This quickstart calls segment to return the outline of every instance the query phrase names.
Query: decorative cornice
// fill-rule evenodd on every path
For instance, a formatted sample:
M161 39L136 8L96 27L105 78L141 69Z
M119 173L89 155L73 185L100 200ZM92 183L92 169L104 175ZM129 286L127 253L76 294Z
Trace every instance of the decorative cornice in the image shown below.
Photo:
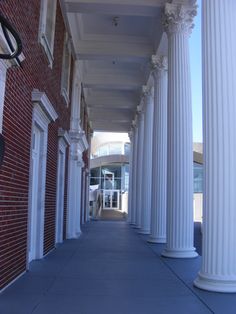
M182 33L188 35L190 35L192 30L194 26L193 21L194 18L197 14L197 9L196 0L195 0L191 3L193 4L188 5L176 3L166 3L164 10L163 19L163 25L166 32L169 35L177 33Z
M34 103L38 103L42 109L51 121L55 121L58 117L58 116L53 106L49 100L47 96L44 92L41 92L35 89L32 93L31 98Z
M63 138L67 145L70 145L71 141L70 137L67 131L61 128L59 128L58 131L58 137Z
M82 152L88 149L89 147L89 145L84 131L72 131L72 129L69 133L70 138L72 143L78 144L79 146L79 150Z
M77 131L71 130L70 132L69 130L69 135L72 142L79 142L82 138L84 134L84 131Z

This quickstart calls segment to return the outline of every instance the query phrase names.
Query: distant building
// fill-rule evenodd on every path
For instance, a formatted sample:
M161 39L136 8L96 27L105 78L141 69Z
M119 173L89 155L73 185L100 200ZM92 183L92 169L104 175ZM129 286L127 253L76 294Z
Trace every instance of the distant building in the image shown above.
M92 139L91 150L91 157L90 186L97 185L102 192L103 198L102 209L119 210L127 214L127 207L129 180L129 164L130 142L129 138L127 134L107 133L96 133Z

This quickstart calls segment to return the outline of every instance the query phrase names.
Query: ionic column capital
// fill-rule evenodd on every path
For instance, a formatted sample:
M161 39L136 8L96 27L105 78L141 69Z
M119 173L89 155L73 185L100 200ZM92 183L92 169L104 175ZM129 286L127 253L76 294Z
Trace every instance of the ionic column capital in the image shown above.
M163 19L163 25L167 35L182 33L188 35L190 35L192 30L194 26L193 21L194 18L197 14L197 9L196 0L193 0L191 5L187 5L176 3L166 3L164 10Z

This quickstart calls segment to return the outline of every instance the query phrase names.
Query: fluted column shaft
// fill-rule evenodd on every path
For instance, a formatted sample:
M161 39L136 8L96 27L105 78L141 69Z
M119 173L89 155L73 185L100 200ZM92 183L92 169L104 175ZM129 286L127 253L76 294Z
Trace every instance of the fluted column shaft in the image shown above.
M203 246L201 270L198 277L194 282L197 287L207 290L221 292L236 292L236 194L235 190L236 184L236 87L236 39L235 35L236 25L236 0L209 0L203 2L202 12L203 16L203 129L204 155L204 196L203 219Z
M154 105L153 92L151 87L145 86L144 89L145 94L144 123L144 139L143 152L142 175L143 184L142 193L142 198L141 202L142 206L141 213L141 228L140 233L145 234L150 234L151 214L151 194L152 172L152 154L153 118L153 109Z
M190 67L189 54L189 37L192 25L192 18L196 13L196 9L192 6L187 6L179 4L171 4L167 3L165 9L165 27L168 37L168 132L167 139L168 143L167 147L168 151L167 168L167 246L162 256L177 258L189 258L197 256L193 243L193 164L192 133L192 115L191 92Z
M132 212L133 196L133 173L134 155L134 134L133 130L129 133L130 141L130 147L129 164L129 184L128 201L128 223L131 223Z
M142 202L142 198L143 178L142 164L143 162L143 154L144 134L144 115L143 111L140 111L139 114L138 138L137 162L137 165L136 172L137 170L136 179L137 184L136 189L136 212L135 223L137 228L141 228L141 220Z
M137 136L138 130L136 124L134 128L133 139L133 154L132 173L132 198L131 205L132 209L131 214L131 220L130 222L132 225L135 224L136 218L136 206L137 202L136 198L137 192L136 194L137 182L137 147L138 143L137 140Z
M154 112L153 135L153 150L152 157L153 155L152 166L152 191L151 214L151 233L148 241L155 243L166 243L166 195L167 173L167 78L167 58L163 56L153 56L153 63L154 69L153 73L154 83Z

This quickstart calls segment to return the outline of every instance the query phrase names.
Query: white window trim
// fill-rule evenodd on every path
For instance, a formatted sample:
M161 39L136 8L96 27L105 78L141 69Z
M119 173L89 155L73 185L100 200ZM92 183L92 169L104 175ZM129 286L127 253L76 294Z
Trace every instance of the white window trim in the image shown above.
M47 154L48 134L48 127L49 123L57 119L57 115L52 105L48 99L45 93L34 90L32 93L32 101L34 104L32 122L32 132L33 130L33 126L36 125L39 127L42 133L42 143L40 155L41 155L41 174L39 183L40 189L40 193L39 207L41 208L41 212L39 214L39 224L38 228L39 232L38 242L36 254L38 258L42 258L44 250L44 228L45 206L45 199L46 177ZM27 247L28 245L27 254L27 264L29 260L30 241L31 233L31 214L32 210L31 206L32 202L32 185L30 181L29 188L29 197L28 234L28 240ZM32 173L33 169L31 163L30 170L30 178L32 178Z
M60 202L59 201L61 195L59 195L60 188L59 190L60 177L59 179L60 171L62 170L63 172L63 184L62 189L63 193L62 197L64 201L65 189L65 176L66 156L66 149L70 144L71 143L70 138L68 132L64 130L61 128L59 128L58 131L59 142L58 143L58 154L57 175L57 195L56 216L56 221L55 240L55 244L63 242L63 225L62 228L62 239L59 238L59 232L58 228L60 220L59 221L61 212L59 206ZM60 169L59 158L60 153L62 154L63 158L63 169L62 169ZM63 205L62 214L62 219L64 216L64 207ZM62 220L62 225L63 223L63 218Z
M58 117L58 116L54 108L48 98L45 92L40 92L40 91L35 89L32 93L32 101L35 103L39 103L42 109L51 121L55 121Z
M56 18L57 0L55 0L53 14L52 18L53 22L52 33L52 42L50 47L50 44L49 44L45 34L46 30L47 7L48 0L41 0L40 18L39 31L39 42L43 47L49 62L49 67L52 68L54 59L53 54L54 48L55 28Z
M61 94L64 98L66 102L67 106L68 106L70 99L70 94L69 96L70 90L70 83L71 65L71 57L72 59L71 52L71 47L70 42L68 37L68 33L65 33L64 43L63 52L63 61L62 65L61 84ZM68 50L69 56L69 65L67 83L67 90L63 84L63 80L64 76L65 66L66 50Z

